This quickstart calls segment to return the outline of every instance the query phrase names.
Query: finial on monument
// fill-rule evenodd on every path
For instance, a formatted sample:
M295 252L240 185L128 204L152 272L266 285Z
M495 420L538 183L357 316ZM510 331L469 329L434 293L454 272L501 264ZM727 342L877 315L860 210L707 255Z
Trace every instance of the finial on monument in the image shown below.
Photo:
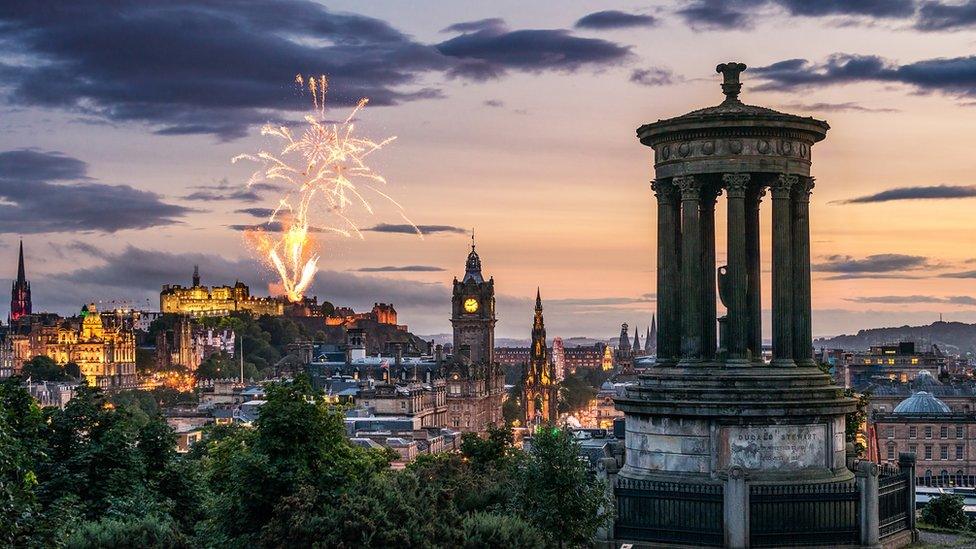
M742 86L739 79L740 73L748 68L745 64L737 62L730 62L721 64L716 67L716 72L723 74L722 90L726 97L726 101L738 101L738 97Z
M471 235L471 248L473 252L475 249L475 230L476 229L472 228Z

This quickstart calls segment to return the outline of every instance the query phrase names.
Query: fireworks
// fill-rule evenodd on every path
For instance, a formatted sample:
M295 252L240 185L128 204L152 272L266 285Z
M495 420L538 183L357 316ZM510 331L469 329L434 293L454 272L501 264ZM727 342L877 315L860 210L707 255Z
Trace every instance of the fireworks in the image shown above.
M266 151L236 156L233 161L247 160L259 163L262 167L252 175L247 185L264 182L285 186L285 192L267 222L268 230L253 230L246 233L246 238L279 276L285 294L290 301L300 301L317 273L320 257L312 234L324 232L342 236L364 238L350 215L355 208L372 215L375 211L368 198L375 196L394 206L402 218L413 226L399 203L378 188L387 182L366 164L367 157L392 141L395 137L377 141L355 135L354 118L367 105L368 99L362 98L343 122L331 122L325 119L325 101L328 82L324 76L305 79L299 74L295 81L300 88L308 90L312 97L314 113L305 116L306 127L299 133L286 126L264 125L260 134L277 139L282 145L277 155ZM317 224L310 224L314 216Z

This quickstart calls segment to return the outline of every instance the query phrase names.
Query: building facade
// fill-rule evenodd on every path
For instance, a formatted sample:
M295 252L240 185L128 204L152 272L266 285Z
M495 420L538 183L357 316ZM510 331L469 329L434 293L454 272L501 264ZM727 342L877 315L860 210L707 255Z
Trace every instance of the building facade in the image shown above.
M868 449L870 458L877 463L896 463L900 452L913 452L917 459L917 473L919 477L976 476L976 412L955 411L935 396L925 391L919 391L902 401L890 412L872 412Z
M71 363L77 364L81 375L89 385L106 389L119 389L135 387L137 383L135 362L136 358L136 348L135 337L131 327L119 322L114 314L100 315L94 303L83 307L78 317L64 318L50 314L22 316L12 327L9 335L16 374L25 361L37 356L47 356L61 367Z
M251 297L248 285L238 281L232 286L222 286L206 287L201 285L198 266L194 268L191 288L178 285L164 285L160 294L160 312L182 314L195 317L216 316L225 316L233 312L247 311L256 316L268 315L281 317L285 311L285 305L282 300L271 297Z

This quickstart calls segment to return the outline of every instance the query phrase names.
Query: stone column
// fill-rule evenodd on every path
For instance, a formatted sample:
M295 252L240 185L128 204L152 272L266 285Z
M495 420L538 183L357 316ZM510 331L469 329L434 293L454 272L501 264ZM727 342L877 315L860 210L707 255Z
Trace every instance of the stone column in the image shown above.
M860 541L862 547L880 547L879 494L879 468L877 464L867 461L861 461L858 465L858 469L855 473L860 503L859 507Z
M792 255L794 287L793 319L793 356L798 366L805 367L817 366L812 354L811 291L809 205L810 194L814 186L813 178L803 176L793 188L793 213L792 217L793 243Z
M760 204L765 191L763 182L758 182L747 194L745 234L746 245L745 249L747 268L747 288L748 329L747 348L754 362L762 363L761 260Z
M703 189L701 194L700 211L701 241L702 251L701 259L702 283L702 357L706 360L711 360L715 358L717 343L716 337L717 333L717 277L715 253L715 224L714 215L717 198L722 191L718 189Z
M723 181L726 185L728 214L727 230L728 300L729 341L726 345L728 356L727 361L730 365L748 363L749 314L747 301L748 293L748 275L745 198L750 178L750 174L723 174Z
M749 487L745 477L745 473L740 466L731 466L724 483L723 500L724 546L731 549L744 549L749 547Z
M781 174L771 185L773 207L772 218L772 259L773 263L772 282L773 319L772 323L773 345L773 356L772 365L780 367L796 367L793 357L793 312L792 231L791 190L797 184L798 176Z
M679 283L680 260L678 245L680 222L678 207L678 194L672 182L656 180L651 183L658 202L657 291L657 313L659 322L657 336L657 365L671 365L677 362L680 352L680 336L678 295L680 290Z
M702 334L701 307L703 279L701 266L701 231L699 209L701 190L701 182L693 176L680 176L674 178L674 184L681 192L681 286L680 315L681 333L680 357L682 363L693 363L700 362L702 354Z

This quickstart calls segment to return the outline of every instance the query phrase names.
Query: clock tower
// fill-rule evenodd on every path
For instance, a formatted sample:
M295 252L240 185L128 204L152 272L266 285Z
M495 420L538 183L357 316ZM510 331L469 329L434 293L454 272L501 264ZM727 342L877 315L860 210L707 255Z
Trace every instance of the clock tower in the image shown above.
M466 262L465 273L460 281L455 277L453 284L452 314L451 321L453 328L454 356L469 360L473 364L494 364L494 328L496 323L495 310L494 282L493 277L486 281L483 277L481 269L481 261L475 249L473 235L471 249Z

